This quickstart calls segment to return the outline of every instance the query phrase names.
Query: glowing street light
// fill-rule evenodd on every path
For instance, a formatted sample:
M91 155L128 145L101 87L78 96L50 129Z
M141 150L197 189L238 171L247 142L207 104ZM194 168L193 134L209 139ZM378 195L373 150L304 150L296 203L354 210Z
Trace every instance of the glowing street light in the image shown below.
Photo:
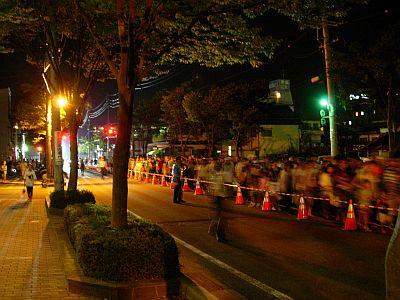
M325 98L324 98L320 100L320 105L326 107L328 106L328 100Z
M61 96L61 95L57 97L57 103L60 108L62 108L66 106L68 102L67 103L67 99L63 96Z

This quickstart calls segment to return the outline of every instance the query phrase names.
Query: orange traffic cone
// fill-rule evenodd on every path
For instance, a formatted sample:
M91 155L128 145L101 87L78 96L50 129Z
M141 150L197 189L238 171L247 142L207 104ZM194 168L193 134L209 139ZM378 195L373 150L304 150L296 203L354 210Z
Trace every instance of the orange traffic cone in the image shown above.
M167 185L165 178L165 174L163 177L162 175L161 186L166 187Z
M203 195L204 193L202 189L201 188L199 180L196 181L196 186L195 190L194 195Z
M269 195L268 191L267 191L264 198L262 207L262 211L270 211L272 210L272 206L271 204Z
M156 175L154 174L152 179L152 183L153 185L157 185L158 184L158 180Z
M190 189L188 185L187 179L185 178L183 189L183 192L189 192L190 190Z
M245 203L244 199L242 195L241 190L239 186L236 187L238 188L237 191L236 201L235 204L238 205L244 205Z
M297 219L300 220L304 219L308 219L309 217L305 204L303 196L301 196L299 202L298 214Z
M151 183L151 180L150 175L148 172L146 175L146 181L147 183Z
M354 210L352 200L349 200L348 210L344 229L347 230L357 230L357 225Z
M174 189L175 187L174 183L173 182L172 178L171 177L170 188L170 189Z

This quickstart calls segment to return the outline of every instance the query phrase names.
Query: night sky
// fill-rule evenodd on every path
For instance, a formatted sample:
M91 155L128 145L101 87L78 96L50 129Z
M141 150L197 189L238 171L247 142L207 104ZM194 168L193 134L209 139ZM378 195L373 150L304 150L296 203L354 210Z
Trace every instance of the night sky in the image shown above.
M272 14L266 16L263 20L265 32L283 40L281 47L277 50L274 60L257 69L253 69L247 66L232 67L210 70L206 70L195 67L179 67L173 76L168 76L159 83L143 89L137 92L136 98L142 100L151 96L155 91L178 85L180 81L192 76L197 72L205 74L217 84L222 84L233 80L253 78L262 78L269 81L279 78L290 79L292 95L297 111L306 119L319 119L318 112L320 108L317 104L319 97L325 93L325 84L311 84L310 79L315 76L324 77L324 59L321 47L322 39L322 32L314 29L300 30L297 25L288 18ZM338 43L347 43L356 39L361 42L366 44L370 43L382 28L399 16L398 10L394 10L394 1L384 0L374 0L369 6L357 8L352 11L350 16L344 24L330 28L331 39ZM0 88L10 86L13 91L17 90L20 83L41 80L40 73L31 66L24 62L24 55L8 55L0 54ZM112 80L104 84L96 84L89 99L93 108L101 102L107 95L116 93L116 84Z

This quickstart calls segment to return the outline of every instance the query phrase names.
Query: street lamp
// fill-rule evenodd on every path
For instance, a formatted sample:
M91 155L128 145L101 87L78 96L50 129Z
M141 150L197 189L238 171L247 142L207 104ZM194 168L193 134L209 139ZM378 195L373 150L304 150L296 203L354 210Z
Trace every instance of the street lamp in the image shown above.
M39 163L41 163L41 154L43 150L44 149L40 146L39 146L36 148L39 155Z

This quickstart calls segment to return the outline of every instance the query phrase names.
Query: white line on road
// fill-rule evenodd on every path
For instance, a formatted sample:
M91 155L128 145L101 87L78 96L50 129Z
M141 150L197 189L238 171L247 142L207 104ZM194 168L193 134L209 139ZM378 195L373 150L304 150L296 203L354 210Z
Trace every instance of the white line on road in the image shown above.
M215 264L225 270L233 274L239 278L271 295L278 299L293 300L291 297L259 281L236 269L225 263L210 255L191 245L171 234L171 235L175 240L178 243L190 250L209 261ZM138 218L142 219L142 217L128 210L131 213Z

